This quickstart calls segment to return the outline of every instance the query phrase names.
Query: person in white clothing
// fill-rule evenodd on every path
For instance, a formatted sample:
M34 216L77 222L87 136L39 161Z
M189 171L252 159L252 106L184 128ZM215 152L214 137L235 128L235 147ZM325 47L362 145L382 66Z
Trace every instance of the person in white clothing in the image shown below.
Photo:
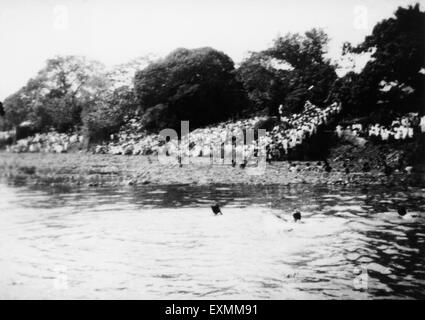
M425 115L421 117L420 122L421 132L424 133L425 131Z
M402 135L402 139L404 140L406 139L408 134L408 130L407 127L403 126L401 128Z

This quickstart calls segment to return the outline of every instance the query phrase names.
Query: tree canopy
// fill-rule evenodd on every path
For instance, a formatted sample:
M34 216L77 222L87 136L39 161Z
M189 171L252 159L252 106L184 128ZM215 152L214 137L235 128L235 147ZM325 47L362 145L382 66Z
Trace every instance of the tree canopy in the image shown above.
M7 121L12 125L18 125L23 121L28 120L32 122L35 128L42 130L52 127L60 131L65 131L74 128L74 126L81 124L81 111L98 98L107 85L103 76L104 66L98 62L89 60L83 57L75 56L59 56L47 61L46 65L34 78L29 80L25 86L9 97L4 101L4 105Z
M276 106L284 100L286 93L286 88L283 82L285 78L284 73L288 71L274 69L271 62L271 57L263 52L252 52L248 58L243 61L237 70L237 77L242 83L250 101L250 108L246 111L250 112L257 111L264 109L267 109L270 115L274 115L277 109Z
M106 140L112 134L118 132L120 128L126 121L126 120L135 114L137 107L136 99L133 90L127 86L122 86L118 88L105 91L100 97L86 108L82 113L82 118L86 135L92 142Z
M280 36L275 39L272 47L266 50L252 54L243 62L238 70L238 74L253 104L259 107L268 107L271 114L277 114L278 105L283 104L285 111L289 113L300 111L304 103L308 99L319 106L323 104L327 97L332 84L336 80L335 66L330 63L329 59L325 59L326 48L329 40L327 35L322 30L313 29L302 34L297 33Z
M420 11L419 4L405 8L399 7L393 17L381 21L374 27L371 35L367 36L363 42L356 46L346 43L343 49L344 54L350 53L354 54L368 52L372 53L370 60L358 76L346 75L344 81L351 82L351 90L345 90L344 101L354 112L371 112L385 107L389 111L403 112L423 110L425 103L424 97L425 83L425 42L424 38L425 30L425 12Z
M209 47L191 50L182 48L174 51L164 58L150 65L136 74L134 82L136 95L138 99L140 109L146 112L152 108L157 108L150 114L158 116L163 115L170 121L162 122L162 126L179 127L179 120L189 120L192 128L223 120L239 112L245 103L245 97L242 85L236 79L233 61L225 54ZM150 117L146 116L145 121L149 128Z

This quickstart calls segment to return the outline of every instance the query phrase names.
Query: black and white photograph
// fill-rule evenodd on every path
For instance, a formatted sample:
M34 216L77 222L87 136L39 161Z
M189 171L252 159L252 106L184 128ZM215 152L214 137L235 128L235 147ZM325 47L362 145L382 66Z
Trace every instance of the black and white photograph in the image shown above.
M0 0L0 300L125 300L172 301L159 311L164 320L169 315L196 318L219 315L261 315L256 300L425 300L425 1L416 0ZM204 309L195 306L196 301L230 301Z

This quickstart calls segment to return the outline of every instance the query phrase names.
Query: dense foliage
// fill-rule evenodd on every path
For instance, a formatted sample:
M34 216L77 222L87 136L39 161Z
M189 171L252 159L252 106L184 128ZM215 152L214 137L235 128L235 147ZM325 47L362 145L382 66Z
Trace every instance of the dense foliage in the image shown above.
M101 75L104 67L98 62L88 60L83 57L73 56L67 56L65 57L58 57L48 60L46 66L37 74L35 78L29 80L27 84L17 92L7 98L4 102L5 115L9 127L17 126L23 121L30 121L35 129L41 131L53 128L61 132L73 129L82 123L81 115L82 111L99 98L100 93L106 88L106 83Z
M137 107L136 100L133 91L127 86L123 86L113 90L107 91L91 105L86 108L82 114L85 135L89 138L91 142L97 142L108 139L111 134L118 132L120 128L126 121L130 117L135 114Z
M341 99L348 110L353 114L360 114L381 113L384 109L387 114L396 113L405 113L411 111L422 112L425 105L425 36L425 12L421 12L418 4L407 8L398 8L393 17L383 20L375 26L371 35L367 36L363 42L356 46L346 43L343 49L345 54L361 54L370 51L372 59L366 65L360 74L348 73L344 78L339 79L332 91L334 95Z
M136 74L135 79L135 92L138 98L140 108L145 114L143 121L147 128L160 129L167 127L176 128L180 126L180 120L189 120L192 128L224 120L238 113L244 105L244 92L241 84L236 80L233 61L225 54L211 48L190 49L177 49L164 58L150 65Z
M253 53L243 62L238 70L238 75L242 82L255 109L267 107L270 113L276 115L278 111L278 106L282 104L285 112L289 114L300 111L307 99L320 106L324 103L331 87L336 78L335 67L324 57L329 37L321 30L313 29L302 34L286 34L275 39L272 47L261 52Z

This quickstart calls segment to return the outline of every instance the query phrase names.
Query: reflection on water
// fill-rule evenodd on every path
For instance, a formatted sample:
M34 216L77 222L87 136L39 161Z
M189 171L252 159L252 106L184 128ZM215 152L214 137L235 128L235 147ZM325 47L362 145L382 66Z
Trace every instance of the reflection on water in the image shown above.
M425 298L425 190L417 188L407 189L349 188L261 186L206 186L201 187L175 186L110 189L57 189L3 184L0 189L0 298L93 298L168 299L215 298L227 299L370 298ZM402 204L420 217L400 219L395 212L398 204ZM289 217L296 208L303 212L303 223L286 222L277 216ZM209 207L216 200L222 204L223 216L214 216Z

